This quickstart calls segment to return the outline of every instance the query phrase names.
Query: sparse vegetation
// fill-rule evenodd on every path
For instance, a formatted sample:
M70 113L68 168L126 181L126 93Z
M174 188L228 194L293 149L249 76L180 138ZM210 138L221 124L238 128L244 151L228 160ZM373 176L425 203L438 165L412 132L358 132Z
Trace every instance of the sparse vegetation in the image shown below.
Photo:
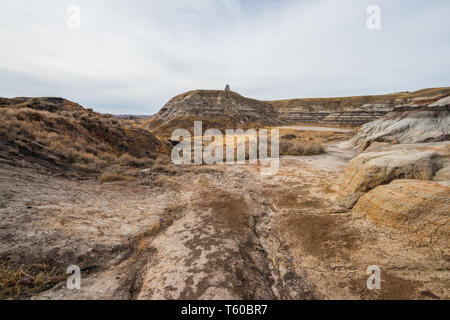
M62 271L44 264L37 264L28 266L14 267L10 266L5 263L0 264L0 299L15 298L13 299L26 298L32 295L49 289L58 283L66 279L66 275Z
M291 141L280 141L280 155L290 155L294 156L307 155L316 155L320 154L324 152L324 146L317 142L311 142Z
M0 106L0 116L2 123L0 134L15 144L37 155L51 160L59 164L91 172L104 172L109 167L115 164L132 167L141 167L150 165L159 154L167 154L168 150L166 144L162 143L150 132L127 123L122 123L108 115L103 115L87 110L76 104L63 99L55 98L17 98L15 99L2 99Z
M331 141L341 135L341 134L330 132L305 132L297 131L290 129L283 129L280 133L281 137L280 142L280 155L290 155L294 156L309 155L316 155L321 154L325 152L325 143Z
M161 229L161 223L158 221L150 226L143 232L137 237L137 249L139 250L141 250L146 247L145 246L148 238L153 236L157 234Z

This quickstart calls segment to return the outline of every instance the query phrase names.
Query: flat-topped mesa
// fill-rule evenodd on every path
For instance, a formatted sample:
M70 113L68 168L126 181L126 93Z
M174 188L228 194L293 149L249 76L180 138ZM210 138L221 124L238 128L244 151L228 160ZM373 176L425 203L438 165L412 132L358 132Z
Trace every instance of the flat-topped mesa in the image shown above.
M280 115L280 119L288 123L303 122L308 123L331 124L350 126L359 126L377 119L385 115L393 110L397 107L408 105L408 106L417 107L425 106L442 98L450 95L450 87L441 88L425 89L413 92L402 92L384 95L347 97L337 98L320 98L268 101Z
M232 91L220 90L197 90L184 93L173 98L155 115L151 122L152 127L158 129L183 128L188 128L192 127L194 121L203 121L204 128L216 128L220 129L229 128L243 128L278 125L282 124L278 114L269 103L244 97L237 93Z

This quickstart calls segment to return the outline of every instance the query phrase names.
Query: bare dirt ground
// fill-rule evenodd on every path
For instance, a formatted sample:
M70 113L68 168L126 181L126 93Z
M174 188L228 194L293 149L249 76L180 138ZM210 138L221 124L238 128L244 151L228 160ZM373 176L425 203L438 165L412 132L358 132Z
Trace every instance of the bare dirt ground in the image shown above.
M260 176L259 165L167 166L166 170L138 172L135 180L100 184L95 178L81 177L55 168L44 162L30 162L3 150L0 162L0 259L12 266L46 264L65 270L70 265L79 265L82 270L82 290L68 290L64 280L49 290L28 296L35 299L342 299L380 299L449 298L449 259L427 247L408 246L401 235L390 234L338 206L336 202L342 172L354 153L346 142L337 141L327 145L326 154L314 156L282 157L278 174L273 176ZM370 291L366 289L366 270L371 264L381 267L382 290Z

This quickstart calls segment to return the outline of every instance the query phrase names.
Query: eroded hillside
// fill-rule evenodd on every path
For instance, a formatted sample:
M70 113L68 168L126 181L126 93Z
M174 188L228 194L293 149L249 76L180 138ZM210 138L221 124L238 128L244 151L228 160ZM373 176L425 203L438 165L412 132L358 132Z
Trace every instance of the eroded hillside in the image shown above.
M3 139L26 151L64 166L96 172L103 171L114 165L144 165L160 155L167 155L169 151L166 145L157 139L153 134L146 130L128 125L115 119L111 116L100 114L84 108L77 104L61 98L23 98L7 99L1 98L0 103L0 117L1 121L0 134Z
M235 92L230 91L206 90L198 90L184 93L171 99L153 118L149 124L150 128L159 134L166 135L176 129L181 128L192 130L194 121L202 121L204 129L211 128L216 128L222 130L236 128L257 128L257 127L278 125L282 124L278 114L267 102L257 100L244 97Z
M424 89L413 92L403 92L383 95L330 98L292 99L285 100L268 101L280 115L282 121L294 123L298 122L342 125L349 126L358 126L372 121L392 111L394 108L402 106L425 106L442 98L450 95L450 88L447 87L443 88L438 88Z

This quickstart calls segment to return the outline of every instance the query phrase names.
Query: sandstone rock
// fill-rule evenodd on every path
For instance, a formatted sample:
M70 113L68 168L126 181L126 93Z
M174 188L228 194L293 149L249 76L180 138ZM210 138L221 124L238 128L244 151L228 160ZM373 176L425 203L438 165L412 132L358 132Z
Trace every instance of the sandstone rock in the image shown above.
M448 240L450 236L450 188L431 181L413 180L404 179L406 180L396 180L387 185L378 186L360 198L353 210L353 215L367 218L373 223L378 226L383 227L383 229L397 231L410 238L412 244L420 246L434 244L441 244L444 248L448 248Z
M362 194L381 184L385 184L396 179L410 179L431 180L436 171L447 165L449 158L449 143L436 143L432 144L421 144L397 145L386 147L381 145L380 149L373 152L367 152L360 154L350 161L347 167L342 180L340 193L342 205L349 208L353 206Z
M450 166L447 166L437 171L433 179L433 181L435 181L441 184L442 185L450 187Z

